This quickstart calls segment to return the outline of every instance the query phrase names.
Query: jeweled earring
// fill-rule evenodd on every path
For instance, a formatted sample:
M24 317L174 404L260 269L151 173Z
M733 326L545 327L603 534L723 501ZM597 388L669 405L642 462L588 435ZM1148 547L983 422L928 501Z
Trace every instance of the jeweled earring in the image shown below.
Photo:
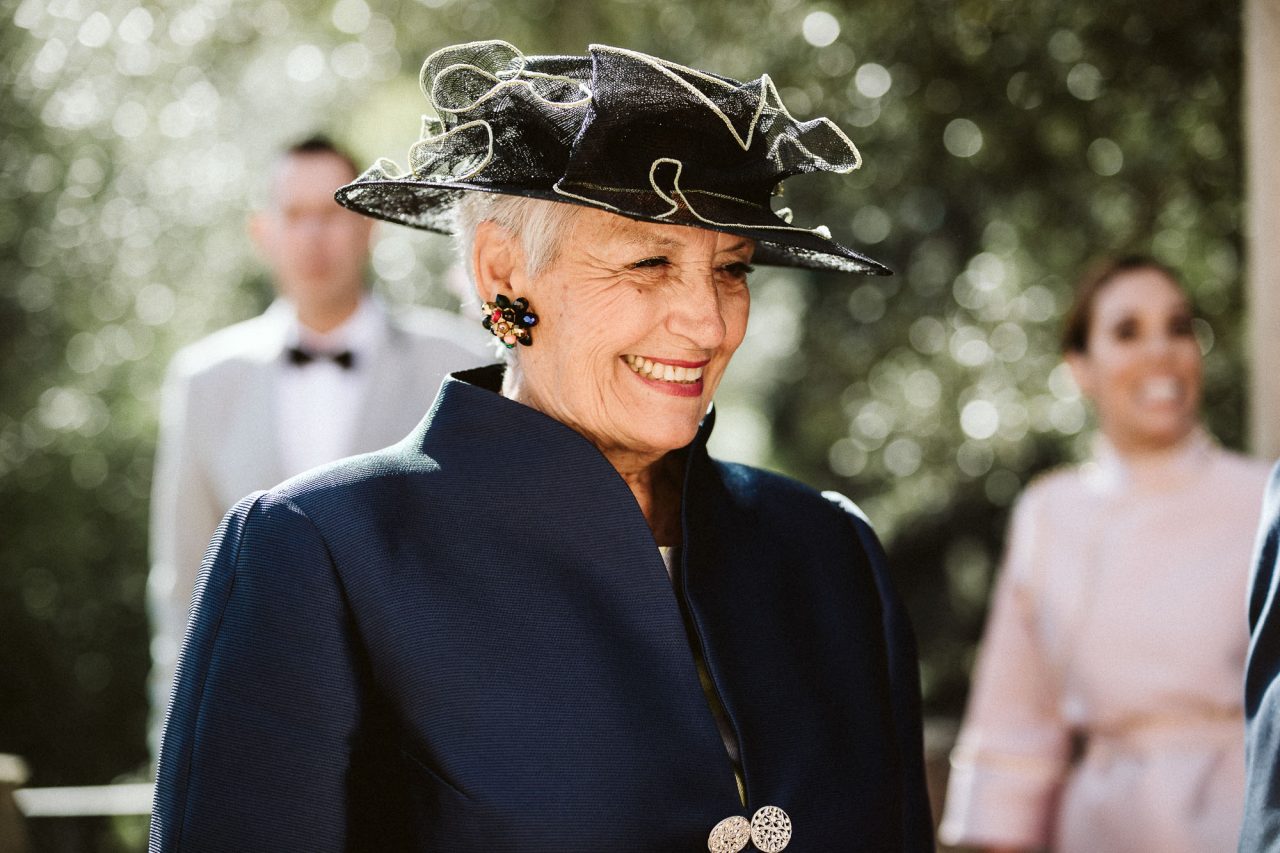
M492 302L484 302L481 307L484 314L482 324L509 349L514 347L517 342L526 346L532 344L531 328L538 323L538 316L530 310L528 300L522 297L512 300L499 293Z

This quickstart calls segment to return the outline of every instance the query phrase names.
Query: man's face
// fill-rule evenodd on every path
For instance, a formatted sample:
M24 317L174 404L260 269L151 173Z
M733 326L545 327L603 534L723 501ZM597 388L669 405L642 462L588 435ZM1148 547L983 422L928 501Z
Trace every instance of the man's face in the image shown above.
M362 290L364 268L368 258L372 220L341 208L333 198L334 191L355 177L347 163L339 156L322 152L289 155L276 166L269 204L254 218L252 229L256 244L271 270L278 293L295 304L301 317L343 314L353 308Z

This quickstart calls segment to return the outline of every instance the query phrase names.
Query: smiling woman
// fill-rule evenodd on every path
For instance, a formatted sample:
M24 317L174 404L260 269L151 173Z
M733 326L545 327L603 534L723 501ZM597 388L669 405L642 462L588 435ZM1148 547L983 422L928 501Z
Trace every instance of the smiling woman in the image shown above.
M622 49L594 46L589 57L525 57L504 42L449 47L426 60L422 85L438 115L410 154L410 175L381 163L338 192L340 203L373 216L455 235L491 332L507 347L506 363L453 374L418 430L395 447L318 470L246 499L228 515L207 558L160 758L152 850L693 851L813 851L928 851L933 833L924 785L915 648L874 533L848 499L707 455L714 394L747 329L752 262L881 274L882 266L769 206L776 185L799 172L851 170L860 160L850 140L825 118L799 123L785 111L768 76L744 84Z
M512 362L504 379L503 395L541 411L585 436L601 451L633 491L661 547L679 545L680 457L670 454L693 441L731 358L745 336L750 300L746 279L755 241L733 235L682 226L638 222L598 210L572 208L559 252L539 275L528 275L520 246L508 231L492 222L481 223L473 243L472 266L479 295L524 293L543 313L538 346L522 350Z
M1197 425L1203 378L1200 349L1194 333L1193 314L1187 298L1172 271L1147 258L1124 258L1099 270L1086 279L1063 336L1067 360L1078 386L1096 407L1102 433L1123 452L1157 451L1180 443Z
M1242 616L1253 537L1268 466L1219 449L1199 423L1202 367L1190 303L1173 272L1150 258L1135 256L1108 261L1081 280L1062 341L1071 373L1096 410L1100 431L1093 462L1080 468L1052 473L1030 486L1018 502L964 727L956 748L942 837L948 842L998 850L1156 850L1173 853L1234 849L1243 807L1244 769L1242 690L1247 634Z

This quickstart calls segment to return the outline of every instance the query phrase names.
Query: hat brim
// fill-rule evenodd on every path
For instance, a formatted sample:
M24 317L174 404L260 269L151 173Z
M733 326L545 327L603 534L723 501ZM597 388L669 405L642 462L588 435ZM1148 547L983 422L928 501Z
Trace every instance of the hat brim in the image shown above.
M814 270L891 276L892 270L874 259L810 230L787 227L784 221L768 212L737 207L719 217L700 200L698 213L706 219L658 217L616 208L608 208L542 187L477 183L366 179L353 182L338 189L334 196L339 205L367 216L420 229L451 235L453 229L452 207L465 192L484 192L535 198L602 210L640 221L696 227L750 238L758 242L752 263ZM731 225L719 224L719 218L748 220Z

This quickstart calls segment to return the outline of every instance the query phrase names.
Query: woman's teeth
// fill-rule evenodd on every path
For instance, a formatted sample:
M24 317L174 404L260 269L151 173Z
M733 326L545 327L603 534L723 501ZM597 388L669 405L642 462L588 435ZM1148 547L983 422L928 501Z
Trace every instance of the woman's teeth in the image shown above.
M681 367L655 362L638 355L626 355L625 360L634 372L648 378L662 381L684 383L692 383L701 379L703 374L703 367Z
M1169 377L1147 379L1140 387L1140 397L1144 402L1155 404L1177 402L1181 396L1181 385L1177 380Z

